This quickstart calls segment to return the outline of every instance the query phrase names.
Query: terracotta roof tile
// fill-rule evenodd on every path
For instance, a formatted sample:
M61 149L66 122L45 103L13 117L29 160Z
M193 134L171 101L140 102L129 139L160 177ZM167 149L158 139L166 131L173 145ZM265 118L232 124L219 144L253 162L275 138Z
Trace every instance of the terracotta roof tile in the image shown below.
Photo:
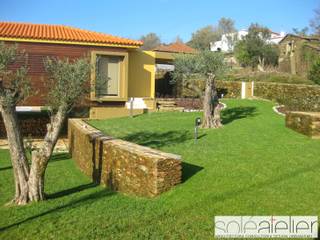
M176 42L171 44L165 45L161 45L154 49L154 51L170 52L177 53L195 53L196 51L196 50L190 47L183 43L179 42Z
M59 25L35 24L24 23L0 22L0 38L13 38L22 39L45 40L56 41L77 42L103 44L127 45L139 47L143 44L141 41L139 41L123 38L101 33L79 29L77 28Z

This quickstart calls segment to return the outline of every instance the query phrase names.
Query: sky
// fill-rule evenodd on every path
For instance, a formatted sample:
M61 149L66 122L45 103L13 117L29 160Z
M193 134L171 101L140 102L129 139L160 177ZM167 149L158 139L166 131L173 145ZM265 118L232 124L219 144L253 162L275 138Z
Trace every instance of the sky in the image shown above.
M320 6L320 0L215 0L85 0L54 0L50 1L42 0L0 0L0 21L23 22L34 23L66 25L110 34L135 39L139 39L141 36L150 32L154 32L158 34L163 42L173 42L178 35L185 41L190 40L192 33L198 29L210 24L215 25L221 17L228 17L234 20L237 29L245 29L252 23L258 23L268 27L273 31L278 32L282 31L289 32L294 28L302 28L309 25L309 21L314 15L313 10Z

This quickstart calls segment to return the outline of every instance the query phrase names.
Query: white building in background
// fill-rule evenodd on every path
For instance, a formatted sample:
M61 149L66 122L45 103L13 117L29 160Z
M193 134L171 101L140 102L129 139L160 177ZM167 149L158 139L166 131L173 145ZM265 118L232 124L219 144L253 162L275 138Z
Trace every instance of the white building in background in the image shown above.
M223 34L220 41L212 42L210 43L210 47L211 51L231 52L233 52L236 42L243 39L248 33L248 30L242 30L233 33ZM267 41L271 43L277 44L284 38L286 34L283 32L279 33L271 32L271 36L270 40Z

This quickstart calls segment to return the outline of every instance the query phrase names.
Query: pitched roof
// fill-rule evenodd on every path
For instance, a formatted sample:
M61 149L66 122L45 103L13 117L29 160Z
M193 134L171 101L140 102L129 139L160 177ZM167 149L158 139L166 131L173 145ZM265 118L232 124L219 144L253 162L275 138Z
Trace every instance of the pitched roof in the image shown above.
M54 41L60 41L71 44L74 43L86 45L113 45L121 47L122 46L140 47L143 43L140 41L133 40L96 32L92 31L84 30L72 27L60 25L34 24L24 23L0 22L0 38L12 38L25 41L30 40L49 41L54 43Z
M286 34L285 36L279 43L283 42L287 37L293 37L306 40L320 42L320 37L314 36L301 36L293 34Z
M196 53L196 50L190 47L183 43L179 42L175 42L167 45L161 45L154 49L154 51L168 52L177 53Z

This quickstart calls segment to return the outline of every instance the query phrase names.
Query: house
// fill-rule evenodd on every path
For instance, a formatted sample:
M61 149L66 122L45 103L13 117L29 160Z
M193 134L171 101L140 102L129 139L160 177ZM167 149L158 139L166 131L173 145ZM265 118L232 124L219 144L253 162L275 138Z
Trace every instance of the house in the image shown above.
M174 70L173 60L174 58L174 54L195 54L196 50L189 46L179 41L169 44L164 44L157 47L153 50L155 54L156 61L155 62L156 66L156 70L155 91L157 97L175 97L179 95L178 91L176 84L173 84L170 72Z
M96 118L113 117L127 114L129 110L126 104L130 98L136 98L143 106L136 106L137 109L142 108L153 109L154 95L154 59L151 52L138 50L142 42L91 31L84 30L72 27L56 25L32 24L22 23L0 22L0 40L8 44L17 44L18 48L24 50L28 57L28 72L33 88L39 92L31 97L23 104L24 108L18 108L22 111L24 109L28 111L37 110L46 104L45 100L47 91L44 82L48 76L44 68L43 61L47 56L52 57L67 58L74 59L84 57L89 57L95 68L92 72L91 77L91 82L95 85L96 73L103 75L107 73L109 80L102 90L93 89L87 98L87 102L89 107L89 118Z
M248 30L241 30L236 32L232 33L223 34L220 41L212 42L210 43L210 47L211 51L219 51L227 53L232 52L237 41L241 40L248 34ZM285 35L285 32L277 33L271 31L270 41L269 39L268 42L272 43L277 44L282 40Z
M96 74L106 75L109 79L107 84L104 85L102 90L93 88L87 97L81 111L81 116L97 119L127 116L132 112L136 114L142 113L146 111L153 111L155 108L155 52L149 51L142 51L139 49L143 42L139 41L118 37L107 34L84 30L68 26L24 23L0 22L0 41L9 45L17 44L18 49L24 50L28 57L28 77L30 77L32 86L35 94L27 99L22 105L16 108L22 114L27 113L26 119L27 124L22 126L26 131L36 124L36 129L46 121L33 117L42 112L46 103L46 97L47 91L45 82L48 77L43 64L46 57L53 57L75 59L83 57L89 57L94 67L90 81L94 87L96 83ZM3 135L3 125L0 121L0 135ZM133 104L128 103L133 99ZM39 136L41 131L45 131L45 127L44 130L39 130ZM130 110L132 105L133 111Z
M299 36L291 34L287 34L279 43L280 52L279 59L279 70L283 72L300 75L306 75L312 64L315 59L320 56L320 37L311 37Z

